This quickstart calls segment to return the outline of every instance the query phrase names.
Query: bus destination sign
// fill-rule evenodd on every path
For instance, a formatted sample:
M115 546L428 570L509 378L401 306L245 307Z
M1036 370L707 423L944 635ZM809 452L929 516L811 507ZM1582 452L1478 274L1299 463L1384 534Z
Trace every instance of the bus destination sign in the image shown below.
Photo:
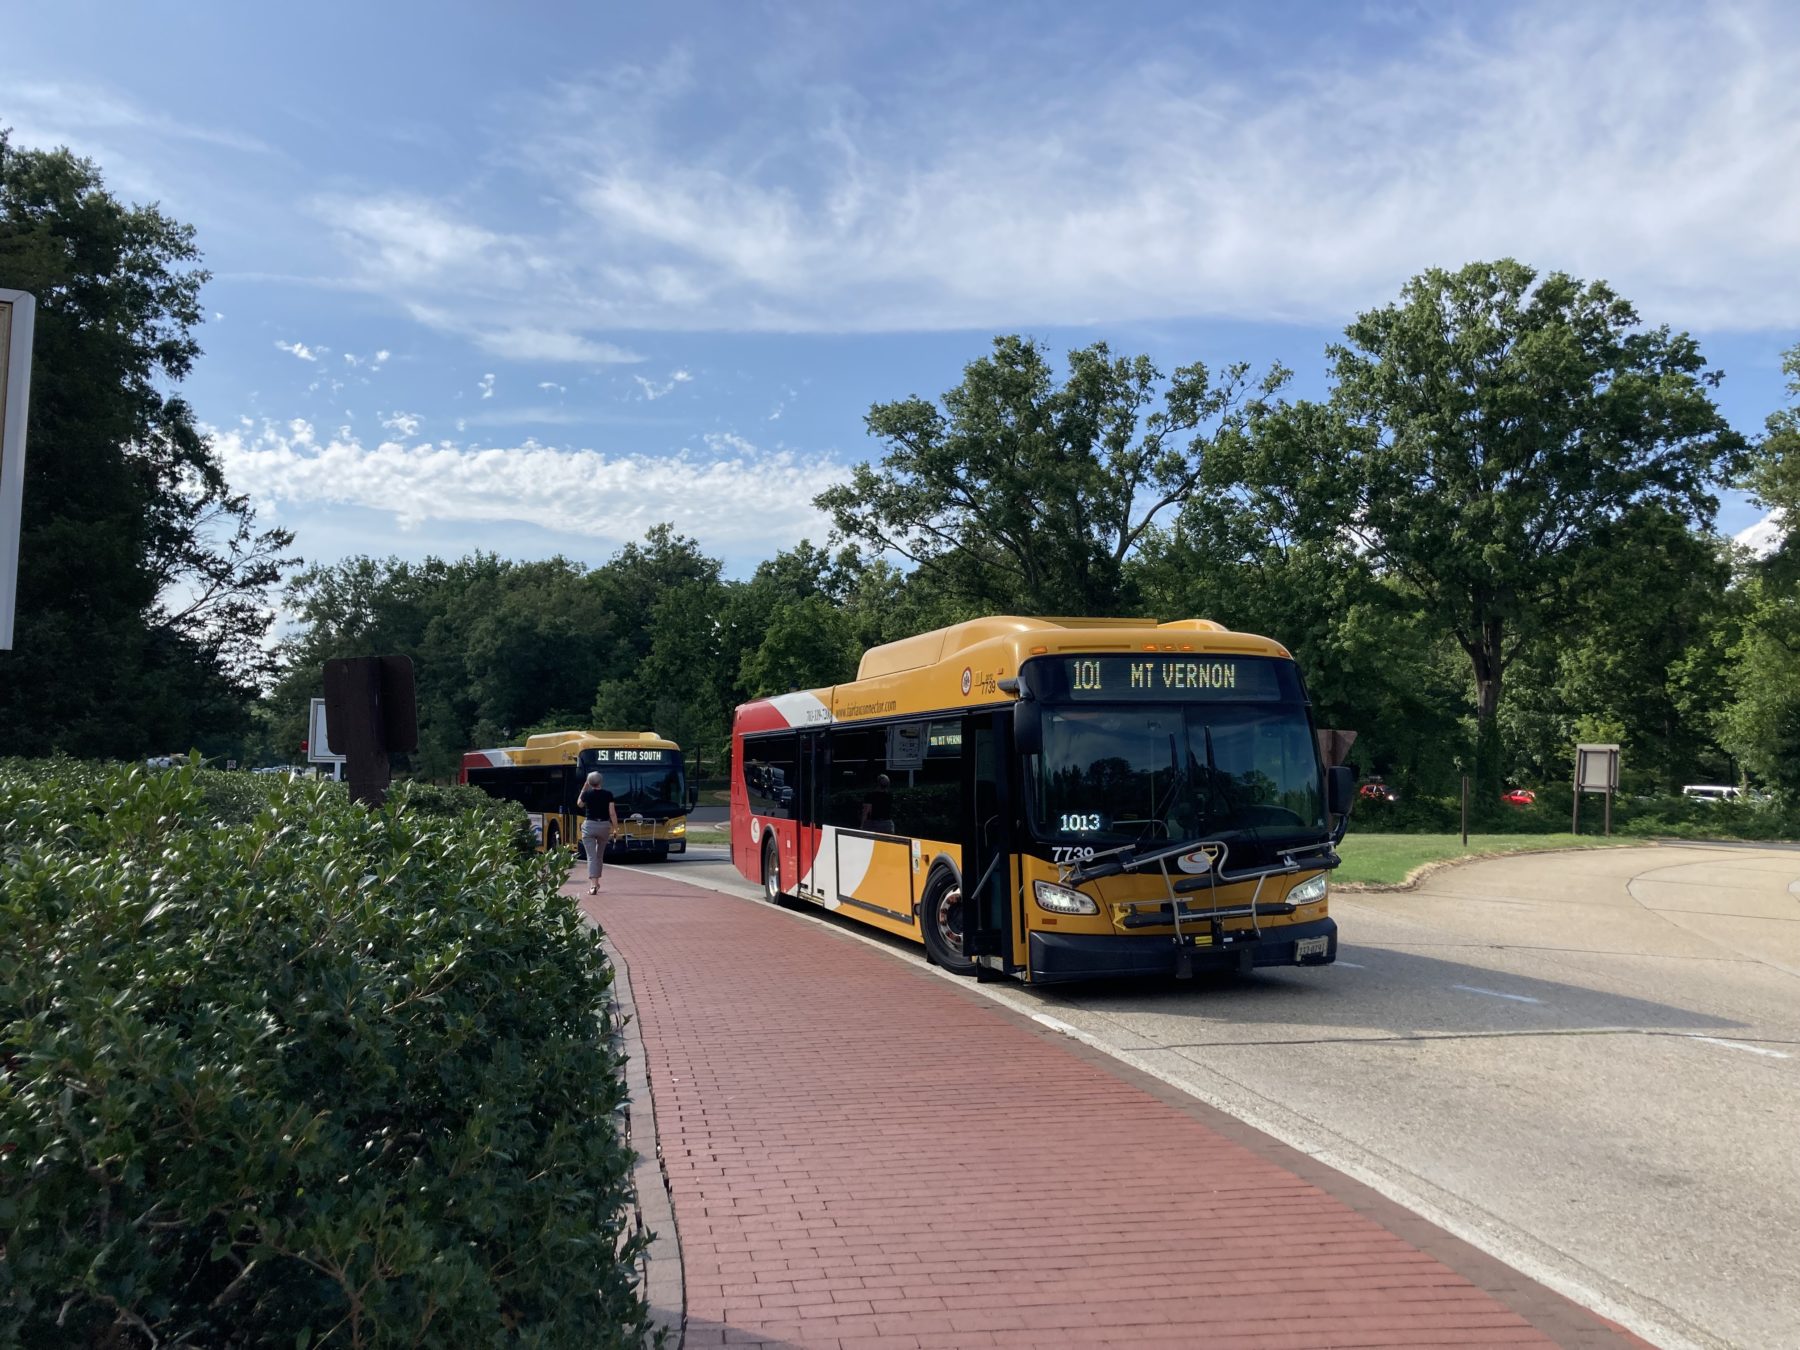
M670 762L678 752L667 749L645 749L601 748L591 752L595 763L600 765L661 764Z
M1239 701L1299 701L1301 697L1291 663L1268 658L1209 655L1164 655L1145 653L1141 656L1064 657L1055 659L1048 688L1038 690L1046 697L1086 701L1162 702L1196 700Z

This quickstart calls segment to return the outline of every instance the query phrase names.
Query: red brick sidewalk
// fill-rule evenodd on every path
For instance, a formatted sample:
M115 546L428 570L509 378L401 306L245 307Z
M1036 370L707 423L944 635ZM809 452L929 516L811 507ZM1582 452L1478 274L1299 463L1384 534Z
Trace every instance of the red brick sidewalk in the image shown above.
M579 895L628 963L686 1271L687 1346L754 1345L896 1350L984 1346L1330 1347L1476 1345L1641 1346L1635 1339L1322 1165L1175 1091L958 986L818 924L649 872L610 868L599 903Z

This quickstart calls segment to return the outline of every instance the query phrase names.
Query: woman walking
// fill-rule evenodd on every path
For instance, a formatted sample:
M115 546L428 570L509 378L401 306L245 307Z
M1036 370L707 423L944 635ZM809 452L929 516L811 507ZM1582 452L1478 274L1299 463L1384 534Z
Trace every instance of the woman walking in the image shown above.
M619 825L613 793L604 789L602 774L590 771L576 804L584 815L583 838L590 883L590 896L598 893L604 854L612 832Z

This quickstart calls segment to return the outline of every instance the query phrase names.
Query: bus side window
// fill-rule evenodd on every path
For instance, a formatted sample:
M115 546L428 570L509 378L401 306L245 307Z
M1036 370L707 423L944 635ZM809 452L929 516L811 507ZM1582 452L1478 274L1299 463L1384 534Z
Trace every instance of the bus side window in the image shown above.
M883 727L839 727L830 732L830 781L825 804L825 823L849 829L866 829L864 807L880 789L879 778L886 773L887 730Z
M911 780L894 790L896 830L903 835L951 843L964 843L962 818L962 763L961 720L931 724L927 732L927 751L923 764L911 772L897 776L897 781Z
M790 733L765 737L746 738L744 744L744 776L751 811L755 814L789 820L795 816L799 783L797 756L800 737Z

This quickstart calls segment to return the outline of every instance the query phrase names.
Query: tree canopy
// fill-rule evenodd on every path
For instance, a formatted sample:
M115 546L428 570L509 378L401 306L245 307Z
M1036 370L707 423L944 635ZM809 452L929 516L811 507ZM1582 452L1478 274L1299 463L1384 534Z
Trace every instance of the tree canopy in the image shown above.
M1302 662L1320 724L1358 730L1358 765L1433 792L1475 766L1488 781L1543 782L1562 776L1573 739L1601 730L1626 740L1628 776L1660 788L1741 776L1800 795L1800 345L1785 355L1791 398L1749 445L1712 401L1719 378L1690 336L1647 322L1609 286L1504 260L1420 273L1391 302L1359 315L1327 353L1330 386L1323 398L1286 401L1284 368L1157 364L1097 343L1054 357L1033 338L1000 335L941 396L875 403L865 420L877 454L817 499L836 535L778 552L737 581L695 541L661 524L604 562L349 558L297 572L287 531L259 528L246 498L233 492L180 385L197 358L203 272L193 231L157 208L117 201L93 165L64 151L20 151L0 132L0 278L40 300L15 652L0 654L0 752L116 755L253 746L261 759L295 759L326 658L382 652L411 654L419 680L421 743L413 771L448 778L465 750L564 726L653 727L718 765L739 700L850 679L867 647L985 612L1208 617L1281 639ZM1772 546L1753 555L1712 533L1715 490L1740 485L1772 512ZM271 645L272 592L285 575L290 632Z
M0 279L35 294L38 304L14 650L0 654L0 752L126 754L227 743L247 726L247 709L269 667L267 594L287 565L292 536L284 530L257 530L248 500L232 493L188 403L174 391L198 355L199 293L205 280L192 230L153 206L127 206L108 193L96 166L65 151L21 151L0 131Z
M1111 613L1132 603L1125 565L1157 518L1194 490L1209 441L1241 419L1250 390L1248 366L1233 364L1216 377L1200 362L1181 367L1167 381L1146 356L1116 358L1104 342L1069 353L1067 378L1058 382L1042 346L1027 338L995 338L991 354L967 365L962 382L935 403L919 397L873 406L866 420L870 433L888 448L879 465L858 465L850 479L816 499L848 541L900 555L953 595L979 606L1032 612ZM1278 368L1254 387L1257 395L1271 394L1287 376Z

